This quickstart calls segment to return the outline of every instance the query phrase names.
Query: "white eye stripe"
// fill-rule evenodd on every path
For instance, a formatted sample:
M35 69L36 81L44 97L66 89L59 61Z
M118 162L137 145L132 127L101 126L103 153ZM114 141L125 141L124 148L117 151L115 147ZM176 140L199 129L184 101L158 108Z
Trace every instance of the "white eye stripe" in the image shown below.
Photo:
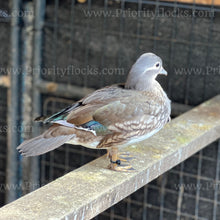
M152 67L148 68L147 71L152 70L158 70L160 68L160 64L158 63L157 63ZM159 64L159 66L155 66L158 64Z

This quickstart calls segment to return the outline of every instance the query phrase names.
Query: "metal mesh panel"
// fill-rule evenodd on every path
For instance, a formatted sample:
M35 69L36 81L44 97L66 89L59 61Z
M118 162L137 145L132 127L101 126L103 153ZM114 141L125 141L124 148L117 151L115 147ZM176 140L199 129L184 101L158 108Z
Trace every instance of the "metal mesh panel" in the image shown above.
M8 62L10 54L9 55L10 47L9 41L10 39L10 18L7 16L10 14L8 6L8 2L0 2L0 26L1 30L0 37L0 41L5 43L3 43L1 44L0 51L1 56L0 61L0 75L7 75L8 73L8 68L7 70L8 64Z
M7 116L7 89L3 87L0 86L0 206L4 205L5 201L5 191L6 175L6 146L7 138L6 140L7 134L7 120L6 122ZM8 6L8 2L0 2L0 30L1 28L0 37L0 42L5 42L1 44L0 51L0 76L3 76L8 74L7 68L8 66L9 53L10 49L9 43L10 35L10 27L9 20L5 17L9 12Z
M0 87L0 95L1 93L0 100L0 141L0 206L4 204L5 200L5 184L6 162L6 146L7 124L6 120L7 110L7 98L6 100L7 94L7 89Z
M60 82L66 82L78 85L98 88L104 85L124 81L129 69L139 54L148 51L152 51L160 55L163 59L165 66L169 73L169 80L162 78L160 80L169 93L170 97L174 101L188 103L192 105L197 104L219 92L219 78L214 69L217 65L219 57L219 46L218 42L219 36L218 32L219 24L217 15L219 10L212 6L200 7L195 5L191 6L182 4L164 3L158 1L149 3L148 1L123 1L119 2L111 1L88 1L84 4L78 4L74 1L60 1L48 3L46 13L44 55L45 67L52 69L56 67L55 74L43 74L43 78ZM101 73L103 68L122 68L122 74L115 73L114 77L110 77ZM73 71L68 71L68 67L72 65L76 66ZM88 70L98 68L98 74ZM211 77L207 77L207 70ZM138 16L134 12L139 12ZM195 79L197 82L194 86ZM212 92L209 91L211 86Z
M162 58L169 75L167 79L159 78L159 80L168 93L172 101L193 105L198 104L220 92L220 78L217 64L219 59L220 48L218 43L220 36L218 31L220 23L218 15L220 10L213 6L199 6L195 4L187 5L174 2L146 1L127 0L123 1L93 1L89 0L84 4L80 4L76 1L62 1L56 0L47 2L44 35L45 40L43 49L44 63L46 74L42 72L42 78L51 81L88 87L99 88L105 85L124 81L129 69L139 54L148 51L154 52ZM220 144L215 142L187 160L174 168L116 205L99 215L94 219L109 219L113 220L132 219L195 219L199 220L206 219L216 219L220 218L219 180ZM90 161L104 153L99 151L66 145L43 156L41 162L41 179L42 185ZM42 112L50 114L57 111L74 101L46 96L42 98L43 102ZM103 68L113 69L113 74L103 74ZM116 72L118 67L123 72ZM70 69L72 64L75 69Z

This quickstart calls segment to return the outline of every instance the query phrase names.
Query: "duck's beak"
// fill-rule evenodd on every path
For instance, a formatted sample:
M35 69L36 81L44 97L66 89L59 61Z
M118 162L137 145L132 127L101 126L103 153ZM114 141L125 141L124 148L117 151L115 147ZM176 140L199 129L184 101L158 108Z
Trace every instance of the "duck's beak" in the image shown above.
M159 73L159 74L166 75L167 75L167 71L162 67Z

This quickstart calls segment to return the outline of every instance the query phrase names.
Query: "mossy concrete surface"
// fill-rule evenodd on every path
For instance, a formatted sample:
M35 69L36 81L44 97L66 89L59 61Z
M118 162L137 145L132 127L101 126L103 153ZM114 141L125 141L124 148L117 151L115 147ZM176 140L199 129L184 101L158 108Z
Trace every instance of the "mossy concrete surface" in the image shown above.
M136 157L131 163L135 170L134 172L116 172L107 169L108 161L104 156L95 160L76 170L25 196L5 206L0 209L0 219L5 220L21 219L35 220L39 219L41 220L70 219L77 220L90 219L116 203L179 163L220 137L220 95L219 95L178 117L173 120L158 133L152 137L135 145L132 145L124 149Z

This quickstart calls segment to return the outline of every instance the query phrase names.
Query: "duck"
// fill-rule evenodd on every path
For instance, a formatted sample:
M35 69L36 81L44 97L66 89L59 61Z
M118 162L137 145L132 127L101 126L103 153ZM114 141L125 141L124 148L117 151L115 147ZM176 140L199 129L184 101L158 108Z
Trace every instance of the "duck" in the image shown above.
M124 154L119 151L124 147L144 140L159 132L170 120L171 108L171 102L156 78L160 74L167 75L166 71L163 67L161 58L153 53L143 53L136 61L131 68L129 72L125 83L116 84L99 89L95 91L62 110L50 116L41 116L35 119L36 121L51 125L47 130L37 137L25 141L17 147L20 154L26 157L41 155L53 150L66 143L73 145L81 145L87 148L98 149L107 149L107 157L110 161L108 168L115 171L130 171L134 169L128 161L132 158L128 154Z

